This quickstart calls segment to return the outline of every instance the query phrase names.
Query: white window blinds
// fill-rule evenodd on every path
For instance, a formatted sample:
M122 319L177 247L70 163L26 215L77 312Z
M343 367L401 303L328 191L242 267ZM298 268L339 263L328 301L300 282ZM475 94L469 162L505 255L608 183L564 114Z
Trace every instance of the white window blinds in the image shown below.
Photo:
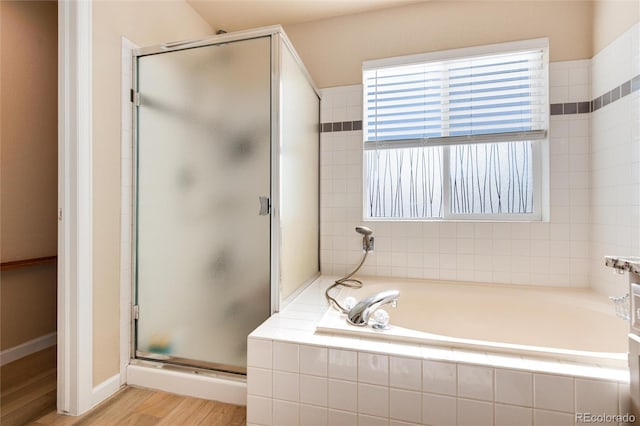
M394 148L414 146L464 144L480 142L507 142L541 139L545 138L548 114L546 53L544 48L537 48L467 57L378 66L377 61L364 64L363 71L365 106L364 133L366 149Z

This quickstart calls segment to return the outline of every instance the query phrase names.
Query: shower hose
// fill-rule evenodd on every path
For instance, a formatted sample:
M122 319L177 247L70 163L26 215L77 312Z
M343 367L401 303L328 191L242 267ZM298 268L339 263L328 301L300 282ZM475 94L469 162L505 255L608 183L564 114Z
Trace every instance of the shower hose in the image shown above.
M331 286L327 288L325 292L325 296L328 302L332 305L338 310L345 314L350 311L344 307L333 297L329 293L332 289L340 285L347 287L354 288L361 288L363 284L358 280L351 277L357 273L364 263L366 259L369 250L367 248L364 253L363 258L354 271L343 277L335 281Z

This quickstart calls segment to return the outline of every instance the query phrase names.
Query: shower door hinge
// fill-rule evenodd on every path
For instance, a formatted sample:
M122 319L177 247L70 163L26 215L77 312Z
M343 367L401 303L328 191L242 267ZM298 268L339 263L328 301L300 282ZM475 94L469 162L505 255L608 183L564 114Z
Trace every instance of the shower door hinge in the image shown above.
M140 94L139 92L135 92L132 88L130 91L130 100L134 105L135 106L140 106Z
M139 305L134 305L132 311L132 316L134 320L138 320L139 318Z
M271 210L271 202L270 197L264 196L259 196L260 209L259 210L259 215L263 216L269 214Z

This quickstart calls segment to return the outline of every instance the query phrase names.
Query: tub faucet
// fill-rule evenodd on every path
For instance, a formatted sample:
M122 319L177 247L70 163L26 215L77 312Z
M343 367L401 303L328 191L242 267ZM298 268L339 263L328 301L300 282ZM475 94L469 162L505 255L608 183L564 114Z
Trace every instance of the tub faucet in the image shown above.
M390 304L394 307L396 306L399 295L399 290L388 290L376 294L360 301L351 309L349 311L347 315L347 320L350 324L360 326L365 326L368 324L370 316L378 309L385 304Z

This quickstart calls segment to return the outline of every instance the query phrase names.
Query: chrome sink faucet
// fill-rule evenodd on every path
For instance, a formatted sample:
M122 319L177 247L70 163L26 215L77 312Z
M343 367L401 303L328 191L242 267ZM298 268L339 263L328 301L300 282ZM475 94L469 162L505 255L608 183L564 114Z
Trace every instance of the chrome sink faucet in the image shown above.
M350 309L347 315L347 320L350 324L360 326L365 326L368 324L370 316L383 305L390 304L394 307L396 306L399 295L399 290L388 290L376 294L360 301L354 307Z

